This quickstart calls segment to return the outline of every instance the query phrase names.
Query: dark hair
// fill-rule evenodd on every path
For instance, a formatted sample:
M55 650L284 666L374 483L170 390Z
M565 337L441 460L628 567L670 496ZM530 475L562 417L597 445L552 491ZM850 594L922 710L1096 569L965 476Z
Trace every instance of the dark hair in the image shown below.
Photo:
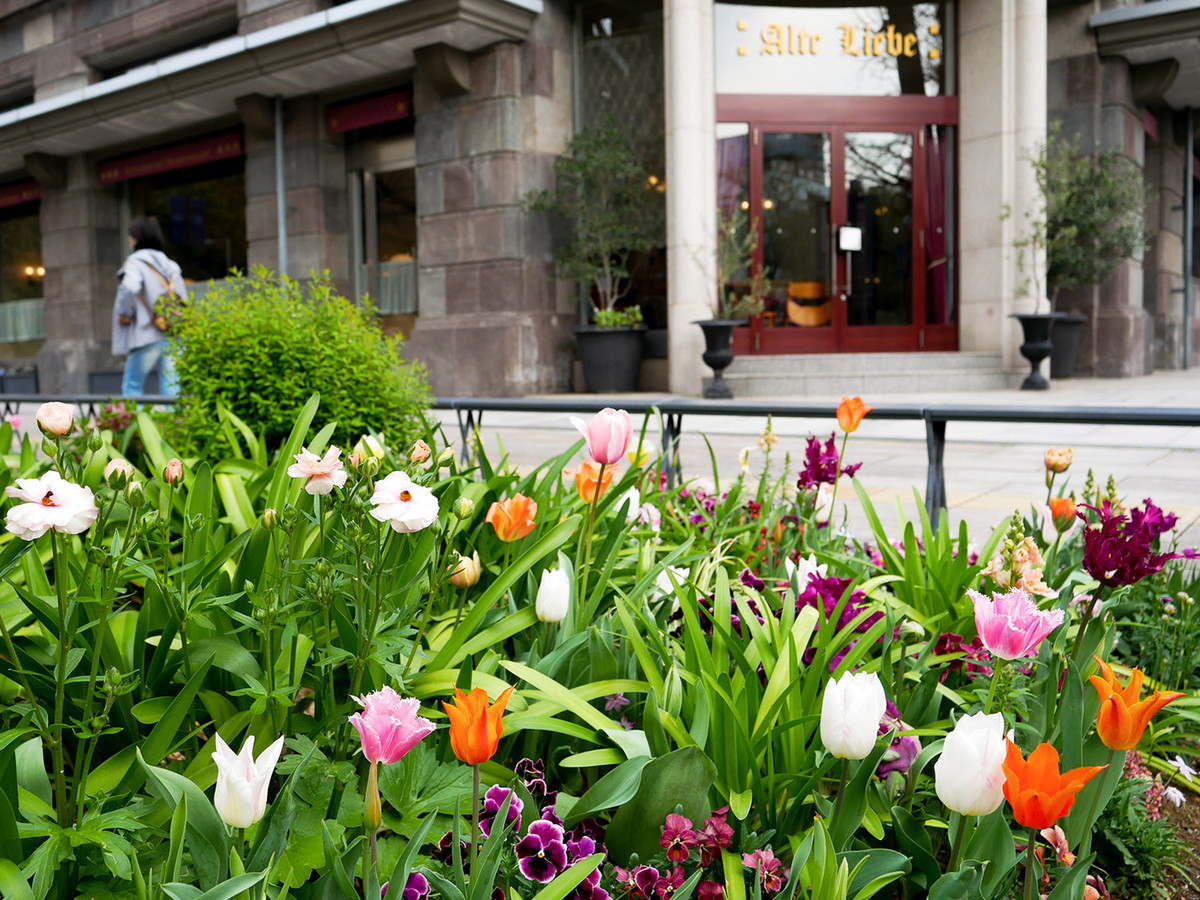
M149 249L163 251L163 234L157 220L152 216L145 216L134 219L129 226L128 233L135 241L135 250Z

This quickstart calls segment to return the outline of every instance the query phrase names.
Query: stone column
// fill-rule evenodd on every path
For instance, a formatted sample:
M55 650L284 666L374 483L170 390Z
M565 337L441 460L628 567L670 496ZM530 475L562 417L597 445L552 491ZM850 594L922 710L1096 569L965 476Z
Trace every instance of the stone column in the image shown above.
M521 209L526 193L552 185L552 163L572 133L571 10L566 0L548 0L523 43L503 42L477 52L461 67L452 48L421 48L414 79L414 99L417 172L419 314L404 351L427 365L435 395L515 396L568 389L572 351L571 326L577 313L573 284L554 280L550 223Z
M315 96L285 101L284 169L288 235L288 276L305 279L310 271L328 270L339 290L348 296L351 291L345 161L342 141L326 134L323 107ZM278 248L274 136L266 134L266 128L251 128L248 121L245 133L246 160L245 164L246 220L249 264L278 270Z
M959 5L959 77L960 223L959 246L960 282L960 345L963 350L1001 350L1007 367L1020 368L1021 331L1017 323L1006 318L1013 312L1033 312L1032 283L1025 298L1018 297L1024 284L1030 280L1030 260L1022 267L1014 244L1028 228L1029 217L1036 215L1040 205L1032 167L1021 156L1046 137L1046 0L964 0ZM1044 288L1044 265L1039 277Z
M101 187L97 181L95 163L79 155L66 160L66 180L61 186L42 186L40 213L44 283L46 341L36 358L41 391L48 393L86 393L88 370L120 367L111 355L111 318L116 289L116 273L128 248L119 230L119 204L116 190Z
M669 387L673 393L699 397L703 378L708 372L701 358L704 345L702 333L692 322L711 317L711 303L715 299L716 205L716 171L713 6L711 0L664 0L667 193Z
M1176 125L1186 126L1186 118L1163 108L1157 113L1158 142L1147 141L1144 170L1146 182L1154 187L1148 201L1146 224L1151 236L1142 264L1144 279L1143 295L1146 312L1153 322L1153 367L1157 369L1178 369L1183 367L1183 259L1184 147Z

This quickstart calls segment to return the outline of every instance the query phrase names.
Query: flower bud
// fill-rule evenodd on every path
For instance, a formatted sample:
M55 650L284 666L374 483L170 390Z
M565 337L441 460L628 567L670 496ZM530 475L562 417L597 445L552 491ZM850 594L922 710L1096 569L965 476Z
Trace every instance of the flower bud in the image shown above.
M95 452L99 451L103 446L104 442L102 437L98 430L92 429L88 435L88 447L90 451Z
M1060 474L1066 472L1073 460L1073 448L1066 448L1050 447L1045 451L1044 462L1047 471L1056 474Z
M422 463L430 457L432 450L425 441L418 439L412 446L409 456L410 461L414 463Z
M454 467L455 459L455 455L453 449L448 447L442 450L438 455L437 460L437 467L442 468Z
M469 497L459 497L452 506L452 512L457 518L462 519L468 518L474 513L476 506L475 502Z
M74 421L74 407L68 404L55 401L51 401L43 404L39 407L36 416L39 427L46 437L63 437L69 435L73 427Z
M125 497L126 501L131 508L135 509L141 506L145 501L144 484L139 480L134 480L129 482L125 490Z
M114 490L121 490L127 485L135 473L134 467L127 461L119 458L114 458L108 462L103 471L104 481Z
M277 511L273 508L267 508L262 515L262 525L268 530L274 529L279 523L279 516Z
M58 445L52 440L47 438L42 441L42 453L48 457L53 458L57 456L58 452Z
M378 458L374 456L365 456L360 465L361 470L369 477L374 475L379 471L380 463Z
M352 470L357 471L360 467L363 461L363 455L356 452L352 452L346 457L346 462Z
M107 564L109 557L107 549L101 545L95 545L88 550L88 557L89 563L99 568L103 568Z
M163 480L169 485L173 485L179 482L182 478L183 469L181 461L176 458L172 458L167 463L163 471Z
M926 634L925 629L917 622L910 620L906 620L899 625L899 631L901 639L907 641L918 641L924 638Z
M561 622L565 617L569 608L571 586L566 572L560 569L543 571L535 603L535 609L538 619L543 622Z
M377 459L382 458L386 452L385 448L381 440L375 435L368 434L362 436L352 450L358 453L362 458L373 457Z
M448 579L452 585L461 588L471 587L479 581L481 574L481 562L477 550L470 558L458 554L458 560Z
M847 672L839 679L832 679L827 683L823 698L820 725L821 738L826 748L836 757L846 759L864 759L875 746L878 735L878 727L886 710L886 699L882 684L876 674Z

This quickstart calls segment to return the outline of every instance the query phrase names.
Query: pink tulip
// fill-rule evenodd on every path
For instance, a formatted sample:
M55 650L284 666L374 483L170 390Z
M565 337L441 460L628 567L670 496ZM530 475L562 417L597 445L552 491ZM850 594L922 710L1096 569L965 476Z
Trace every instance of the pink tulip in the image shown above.
M1014 589L1004 594L993 594L992 600L975 591L967 591L975 606L975 621L978 635L988 652L997 657L1009 660L1034 656L1041 641L1064 621L1064 613L1060 610L1041 611L1024 590Z
M419 715L419 701L413 698L402 698L389 686L354 700L364 707L363 711L350 716L349 720L359 732L365 757L371 762L395 763L408 753L417 743L434 730L435 726L428 720Z
M630 443L632 432L632 425L628 411L604 408L587 424L577 417L571 417L570 421L585 438L589 454L594 461L603 465L612 465L620 461Z

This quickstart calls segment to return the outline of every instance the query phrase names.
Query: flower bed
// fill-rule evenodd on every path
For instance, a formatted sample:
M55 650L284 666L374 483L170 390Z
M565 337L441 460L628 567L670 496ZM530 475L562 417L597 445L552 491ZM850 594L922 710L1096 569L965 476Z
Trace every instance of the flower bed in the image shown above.
M1172 544L1174 517L1148 501L1130 507L1091 473L1070 491L1071 452L1047 451L1044 495L979 541L922 517L887 535L873 512L848 451L871 411L856 398L840 408L836 431L784 449L766 423L756 472L747 455L733 479L671 487L626 412L611 409L576 424L584 438L524 476L479 454L464 468L436 434L399 449L372 435L344 454L312 399L274 459L249 434L244 457L178 460L149 415L140 412L116 445L143 448L134 460L119 456L112 433L74 422L71 409L48 403L39 414L44 456L26 439L0 472L10 499L0 553L0 891L5 897L383 898L464 900L870 898L1166 896L1168 872L1193 866L1163 809L1192 802L1198 714L1195 551ZM841 502L855 490L873 533L847 535Z

